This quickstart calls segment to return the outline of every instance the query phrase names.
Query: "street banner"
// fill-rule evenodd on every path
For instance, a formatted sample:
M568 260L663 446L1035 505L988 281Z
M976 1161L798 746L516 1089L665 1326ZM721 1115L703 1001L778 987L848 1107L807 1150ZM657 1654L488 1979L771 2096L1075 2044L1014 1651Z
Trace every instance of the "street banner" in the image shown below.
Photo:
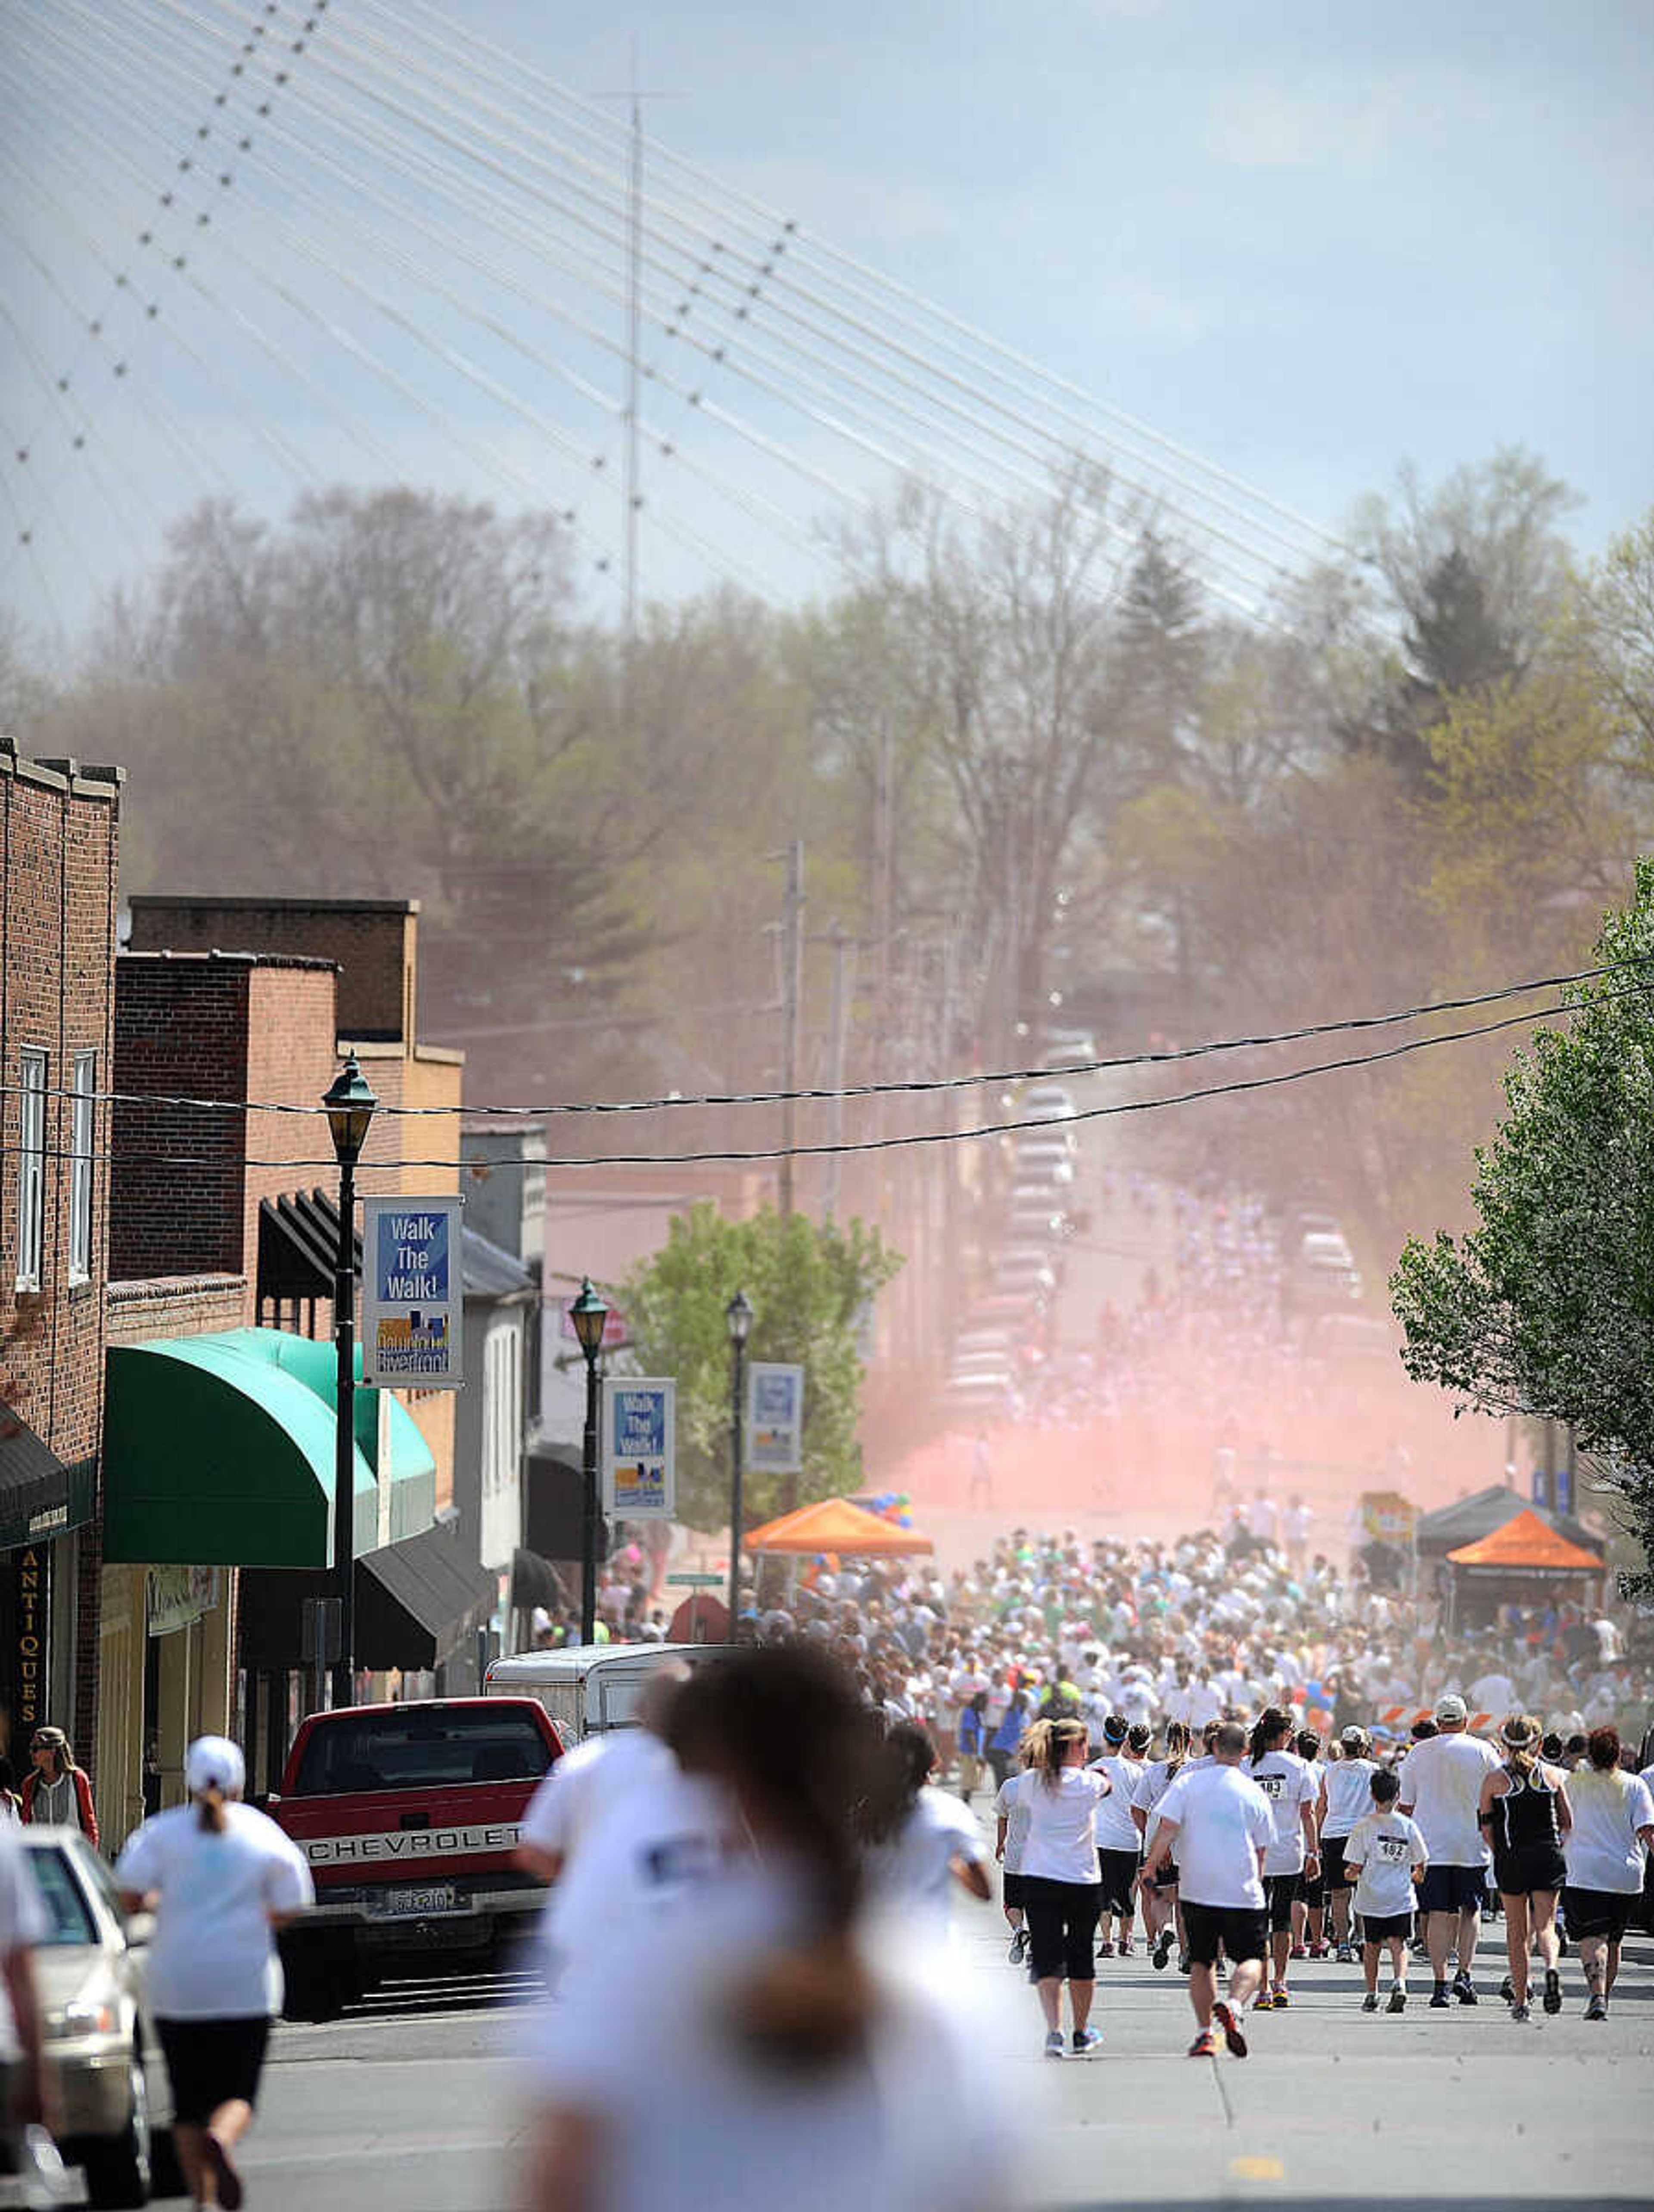
M404 1386L438 1389L461 1388L463 1288L460 1260L460 1197L449 1195L435 1198L370 1198L364 1200L362 1314L363 1382L371 1386Z
M1574 1483L1574 1468L1566 1460L1554 1470L1554 1499L1556 1512L1572 1517L1575 1510Z
M749 1366L745 1460L748 1470L782 1474L801 1472L805 1367L801 1365L754 1362Z
M601 1389L600 1436L604 1510L613 1519L623 1521L672 1517L675 1510L675 1378L624 1378L605 1381Z
M1407 1545L1412 1541L1418 1516L1416 1505L1404 1497L1394 1492L1364 1492L1359 1498L1359 1512L1362 1528L1368 1538L1392 1545Z
M1547 1470L1535 1466L1531 1474L1531 1502L1535 1506L1543 1509L1549 1509L1551 1503L1551 1477Z

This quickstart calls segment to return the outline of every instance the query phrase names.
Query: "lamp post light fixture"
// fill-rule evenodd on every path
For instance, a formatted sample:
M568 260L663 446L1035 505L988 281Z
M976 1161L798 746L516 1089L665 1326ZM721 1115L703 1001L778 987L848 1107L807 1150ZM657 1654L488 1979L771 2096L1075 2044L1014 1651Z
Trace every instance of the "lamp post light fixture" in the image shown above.
M339 1650L334 1670L331 1704L336 1708L351 1704L354 1697L354 1649L355 1285L355 1175L378 1102L352 1053L322 1099L340 1172L334 1277L334 1332L336 1355L336 1437L334 1497L334 1570L339 1613Z
M587 1369L582 1458L583 1495L581 1644L588 1646L594 1641L597 1572L599 1405L599 1366L609 1310L587 1276L570 1308L570 1319Z
M739 1289L726 1308L726 1319L732 1351L732 1403L731 1540L728 1584L728 1639L733 1644L737 1639L737 1626L739 1616L739 1572L743 1530L744 1395L743 1391L745 1350L755 1313L743 1290Z

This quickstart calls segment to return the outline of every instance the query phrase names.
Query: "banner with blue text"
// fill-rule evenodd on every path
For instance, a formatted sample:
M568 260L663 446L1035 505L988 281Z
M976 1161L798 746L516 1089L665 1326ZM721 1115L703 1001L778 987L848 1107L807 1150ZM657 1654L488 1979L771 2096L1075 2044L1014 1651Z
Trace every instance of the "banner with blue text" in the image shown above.
M461 1198L452 1195L429 1199L371 1198L365 1200L362 1247L362 1380L368 1385L455 1390L462 1386Z

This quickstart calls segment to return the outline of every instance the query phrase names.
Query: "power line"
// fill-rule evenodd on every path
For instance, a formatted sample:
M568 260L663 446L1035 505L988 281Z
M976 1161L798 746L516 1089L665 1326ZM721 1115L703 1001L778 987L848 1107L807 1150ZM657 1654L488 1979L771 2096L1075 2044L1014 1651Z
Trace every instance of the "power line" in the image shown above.
M1542 990L1568 987L1644 966L1654 955L1507 984L1485 992L1437 1000L1380 1014L1344 1018L1286 1030L1080 1062L1060 1069L1041 1066L944 1078L915 1079L848 1086L717 1094L671 1095L638 1101L570 1102L514 1106L417 1107L384 1103L377 1113L403 1119L443 1117L458 1111L469 1117L538 1121L559 1115L635 1114L680 1109L818 1103L886 1096L917 1096L1024 1082L1058 1083L1064 1076L1078 1077L1186 1062L1207 1056L1273 1047L1386 1027L1491 1005ZM92 1097L101 1103L146 1104L197 1110L315 1117L325 1111L319 1103L210 1099L149 1092L97 1091L90 1094L50 1088L34 1094L58 1097ZM1091 1109L1057 1120L993 1125L997 1128L1058 1133L1071 1121L1092 1117ZM1606 999L1633 994L1651 986L1637 985L1630 992L1603 994ZM1512 1023L1537 1018L1552 1011L1512 1017ZM0 1082L0 1095L21 1089L17 1084ZM1454 1036L1418 1042L1455 1042Z
M1584 1008L1562 1000L1547 1007L1440 1035L1406 1040L1373 1053L1345 1056L1279 1073L1207 1085L1171 1095L1078 1110L1060 1124L997 1121L956 1131L926 1132L856 1141L666 1153L548 1156L531 1161L490 1161L490 1169L508 1166L562 1169L758 1164L794 1157L847 1156L968 1142L988 1137L1158 1111L1203 1100L1280 1087L1321 1075L1383 1063L1447 1044L1465 1042ZM191 1155L140 1148L94 1152L59 1147L31 1149L37 1158L196 1166ZM362 1160L359 1171L398 1172L408 1169L460 1170L477 1167L474 1158ZM237 1156L242 1165L288 1171L337 1169L336 1158L271 1159L245 1153ZM1646 997L1654 985L1643 985L1604 997ZM20 1152L20 1145L6 1145L0 1152ZM224 1163L222 1153L214 1156L215 1170Z

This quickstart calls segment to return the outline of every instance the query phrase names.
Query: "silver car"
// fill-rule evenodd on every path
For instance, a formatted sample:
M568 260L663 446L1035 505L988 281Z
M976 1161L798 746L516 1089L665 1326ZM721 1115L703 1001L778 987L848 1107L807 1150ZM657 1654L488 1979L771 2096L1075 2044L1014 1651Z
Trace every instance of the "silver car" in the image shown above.
M19 1831L52 1929L33 1954L48 2068L55 2083L58 2142L66 2165L84 2169L88 2202L94 2207L142 2207L149 2202L152 2185L151 2101L144 2061L154 2045L142 2014L142 1943L147 1928L141 1917L128 1924L109 1869L82 1835L71 1830L28 1825Z

